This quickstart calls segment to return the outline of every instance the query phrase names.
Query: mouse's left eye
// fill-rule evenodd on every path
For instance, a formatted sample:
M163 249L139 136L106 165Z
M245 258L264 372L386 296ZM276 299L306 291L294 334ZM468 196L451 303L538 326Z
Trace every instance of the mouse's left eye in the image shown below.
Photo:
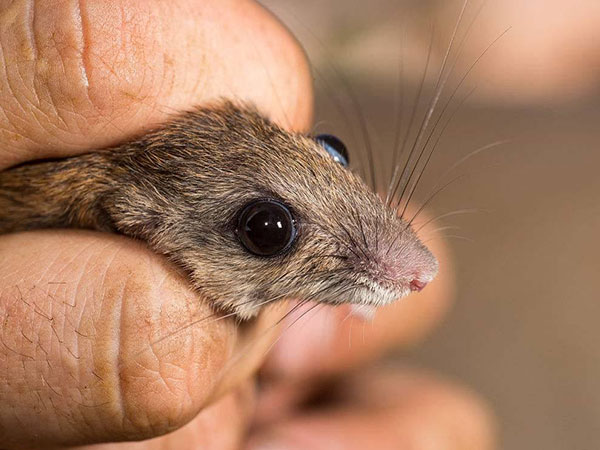
M331 156L336 162L340 163L343 167L348 167L349 163L349 158L347 149L343 142L338 138L332 135L326 134L320 134L315 137L315 141L323 147Z
M274 256L282 253L290 248L296 236L296 222L289 209L281 203L275 200L268 199L255 201L245 206L239 215L236 233L241 243L249 252L259 256Z

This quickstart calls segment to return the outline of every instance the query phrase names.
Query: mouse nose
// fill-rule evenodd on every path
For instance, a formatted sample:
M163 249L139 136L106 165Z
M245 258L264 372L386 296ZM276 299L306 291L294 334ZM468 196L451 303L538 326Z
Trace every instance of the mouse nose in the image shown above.
M414 291L419 292L423 290L427 285L428 283L424 281L422 281L418 279L413 279L410 283L409 287L411 291L416 292Z

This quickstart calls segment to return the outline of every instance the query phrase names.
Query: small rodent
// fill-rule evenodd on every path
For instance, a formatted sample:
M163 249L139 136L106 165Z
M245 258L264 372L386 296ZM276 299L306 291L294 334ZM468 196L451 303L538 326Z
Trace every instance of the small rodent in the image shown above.
M145 241L154 251L164 255L187 273L196 290L216 308L236 315L240 320L254 317L263 305L287 297L333 304L350 304L374 307L386 304L415 290L420 290L437 275L438 262L403 219L364 184L361 179L345 167L343 144L331 136L316 138L285 131L262 116L254 107L225 102L183 113L165 125L131 141L104 150L64 159L30 162L0 172L0 233L43 228L84 228L117 233Z

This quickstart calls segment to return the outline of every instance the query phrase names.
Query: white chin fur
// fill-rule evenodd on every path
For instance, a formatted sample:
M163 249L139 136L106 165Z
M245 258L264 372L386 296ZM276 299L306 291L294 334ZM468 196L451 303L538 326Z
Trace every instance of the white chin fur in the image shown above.
M371 305L366 305L352 304L351 307L351 315L362 320L367 321L372 321L374 317L378 307Z

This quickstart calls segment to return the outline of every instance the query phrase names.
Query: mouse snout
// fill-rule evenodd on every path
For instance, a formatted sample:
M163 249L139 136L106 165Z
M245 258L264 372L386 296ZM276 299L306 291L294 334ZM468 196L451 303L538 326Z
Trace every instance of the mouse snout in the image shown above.
M412 239L396 247L392 247L389 251L381 252L373 258L371 267L371 274L374 280L383 285L388 285L406 294L410 292L421 292L435 277L438 270L438 263L434 256L417 240Z

